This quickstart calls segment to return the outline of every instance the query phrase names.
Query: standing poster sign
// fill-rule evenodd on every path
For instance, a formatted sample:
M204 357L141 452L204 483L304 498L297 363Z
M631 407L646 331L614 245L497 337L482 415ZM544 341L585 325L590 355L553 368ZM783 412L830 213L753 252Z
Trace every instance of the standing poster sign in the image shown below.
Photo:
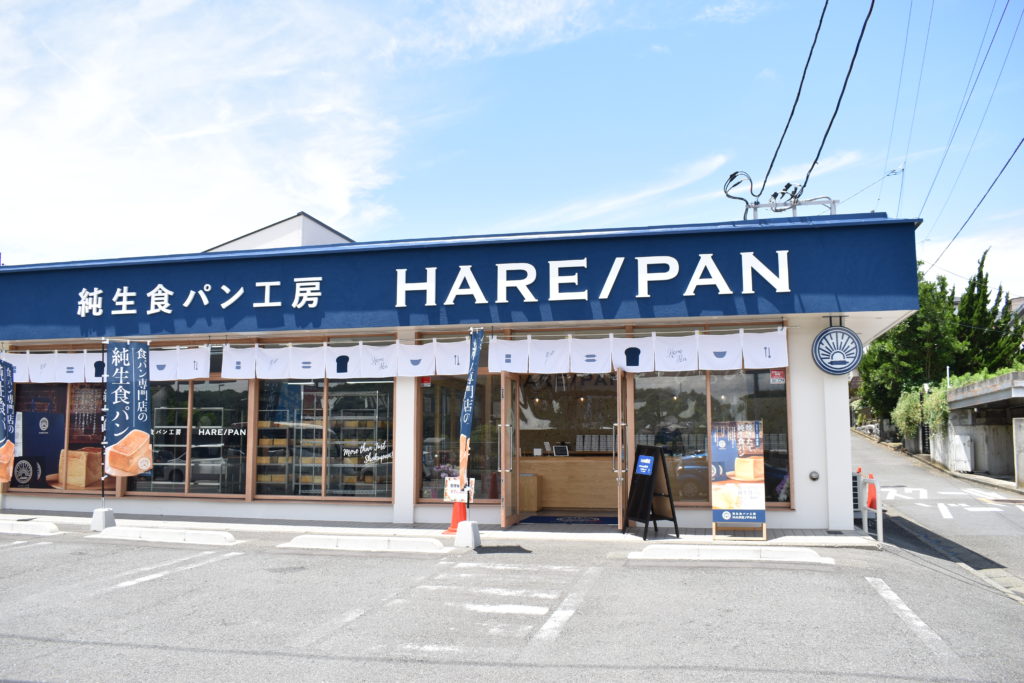
M14 402L14 366L5 361L0 361L0 483L9 483L12 477L14 464L15 450L15 422L16 418Z
M762 420L748 421L712 422L711 461L713 470L712 497L713 523L751 522L761 524L766 523L764 481L764 453Z
M140 342L109 342L106 355L106 370L105 471L110 476L134 476L150 470L153 464L151 438L151 405L148 343Z

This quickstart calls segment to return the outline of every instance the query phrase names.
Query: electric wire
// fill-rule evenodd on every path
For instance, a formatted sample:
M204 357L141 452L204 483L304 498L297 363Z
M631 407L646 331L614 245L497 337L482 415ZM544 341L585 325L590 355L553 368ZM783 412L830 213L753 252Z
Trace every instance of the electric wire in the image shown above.
M901 98L902 84L909 40L909 31L913 8L913 1L911 0L908 7L907 23L905 29L905 37L902 55L896 95L893 111L889 137L883 170L888 168L899 104ZM881 201L882 194L884 189L884 180L891 173L886 173L881 177L882 184L879 188L878 196L876 200L875 209L876 211Z
M788 118L774 153L764 177L761 188L758 192L752 194L755 198L759 198L763 192L775 163L784 140L794 116L800 98L811 59L815 49L829 2L829 0L825 0L814 36L803 70L796 95Z
M901 177L900 188L897 207L897 215L901 215L901 209L903 193L906 176L906 171L910 148L914 130L925 63L926 63L928 47L930 38L930 31L934 10L934 0L932 0L930 9L920 67L910 125L902 168L904 172Z
M822 152L837 115L853 70L866 29L875 5L875 0L871 0L869 7L860 31L856 44L836 105L822 139L815 157L808 170L803 182L795 193L794 200L799 199L806 187L813 170L818 163Z
M922 215L943 167L954 139L962 121L988 58L1009 4L1009 0L1006 0L1003 10L991 37L983 59L976 73L972 68L961 104L956 117L940 161L917 216ZM980 47L984 44L984 33Z
M870 188L884 181L889 176L897 175L901 171L898 169L891 169L882 176L868 185L859 190L845 199L841 200L840 203L844 204Z
M979 201L970 214L939 255L922 275L926 276L930 271L938 262L962 232L997 182L1016 154L1024 142L1023 136L1015 148Z
M973 150L986 118L1014 44L1024 15L1024 9L1022 9L1001 66L996 78L988 100L966 154L951 186L956 186L960 179ZM931 221L932 225L925 237L927 239L936 225L940 220L954 193L949 192L944 203L935 219Z

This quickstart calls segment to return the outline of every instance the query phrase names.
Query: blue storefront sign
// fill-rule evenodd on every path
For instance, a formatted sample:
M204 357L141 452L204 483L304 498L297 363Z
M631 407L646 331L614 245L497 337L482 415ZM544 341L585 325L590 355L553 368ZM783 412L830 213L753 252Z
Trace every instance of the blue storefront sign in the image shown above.
M712 316L716 317L901 310L917 308L914 230L919 222L864 213L860 215L776 219L719 224L353 244L0 268L0 286L10 300L34 302L9 310L0 328L0 339L99 338L264 331L363 328Z
M650 455L639 455L636 462L635 471L636 475L650 476L653 474L654 462L654 457Z

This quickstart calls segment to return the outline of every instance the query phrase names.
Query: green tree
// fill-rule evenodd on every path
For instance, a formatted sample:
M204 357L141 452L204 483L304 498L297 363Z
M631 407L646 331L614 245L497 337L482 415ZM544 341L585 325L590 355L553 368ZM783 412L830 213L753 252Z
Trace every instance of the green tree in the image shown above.
M902 393L926 382L937 382L945 376L946 366L954 364L963 343L958 337L958 326L953 292L942 275L934 282L924 280L923 274L918 271L919 310L871 343L859 367L862 382L860 393L862 401L878 416L890 416Z
M1020 347L1024 334L1024 321L1014 313L1011 307L1009 294L1004 292L1000 284L993 298L989 288L989 278L984 268L988 249L978 262L978 270L969 280L957 310L959 349L954 364L954 374L976 373L1009 366L1022 357Z

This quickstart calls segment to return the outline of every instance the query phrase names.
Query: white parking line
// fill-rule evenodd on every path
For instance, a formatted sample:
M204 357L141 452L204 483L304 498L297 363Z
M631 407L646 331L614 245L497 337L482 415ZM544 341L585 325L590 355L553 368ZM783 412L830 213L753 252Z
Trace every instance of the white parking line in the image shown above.
M545 571L576 572L580 570L577 567L556 565L538 565L525 566L509 564L476 563L470 562L460 562L453 565L457 568L462 569L483 569L505 571L523 571L530 572Z
M52 542L44 542L30 543L27 541L17 541L0 547L0 550L7 550L24 549L42 546L52 545Z
M915 634L937 655L949 657L956 656L941 637L916 615L882 579L873 577L865 577L869 583L889 605L894 612L909 625Z
M590 567L585 572L575 590L568 595L534 635L534 640L552 640L558 637L562 628L568 623L581 603L587 591L596 580L601 570L597 567Z
M439 585L423 584L415 587L420 590L439 591L452 591L450 592L490 595L501 597L526 597L536 599L554 599L558 597L558 593L545 591L533 591L526 589L513 589L490 587L485 587L475 588L471 587L463 588L464 587L456 588L450 585Z
M1017 505L1017 508L1024 512L1024 505Z
M1001 508L995 507L986 507L970 506L966 506L965 509L972 512L987 512L992 511L997 512L1001 512Z
M550 611L547 607L530 605L514 604L479 604L467 603L462 605L467 610L480 613L541 616L546 614Z
M133 586L142 583L165 577L171 574L196 568L243 554L239 552L231 552L220 556L211 558L204 561L165 571L122 582L115 585L114 588L121 588Z
M203 552L154 565L129 570L115 575L115 577L126 576L142 572L148 572L183 562L210 555L216 551L203 551Z
M952 519L953 517L948 508L945 504L941 503L937 503L937 507L943 519Z

